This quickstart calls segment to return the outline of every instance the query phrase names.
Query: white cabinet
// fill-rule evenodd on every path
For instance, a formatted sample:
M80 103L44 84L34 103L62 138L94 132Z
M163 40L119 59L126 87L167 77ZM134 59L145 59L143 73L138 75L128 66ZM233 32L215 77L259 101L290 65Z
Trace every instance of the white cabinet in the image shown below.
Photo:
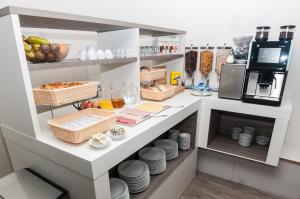
M258 105L243 103L239 101L219 99L215 96L210 99L203 99L201 103L201 113L199 121L198 136L198 147L222 153L247 159L263 163L277 167L285 137L291 111L291 107L289 103L283 103L281 107L274 107ZM251 147L241 147L238 143L238 141L230 138L231 129L234 127L244 127L247 126L251 126L256 128L256 135L264 135L271 138L270 145L266 146L261 146L254 143L253 141Z

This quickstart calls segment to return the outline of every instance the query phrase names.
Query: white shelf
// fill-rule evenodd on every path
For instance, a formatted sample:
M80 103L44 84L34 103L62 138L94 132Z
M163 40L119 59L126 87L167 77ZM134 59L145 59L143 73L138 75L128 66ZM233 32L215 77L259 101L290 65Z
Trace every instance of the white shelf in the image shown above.
M78 59L73 59L65 60L61 62L45 63L29 63L28 65L29 71L37 71L42 70L57 69L75 67L79 67L95 65L119 65L123 65L135 62L137 61L137 57L131 57L129 58L110 59L96 60L90 60L82 61Z
M166 54L164 55L148 56L144 56L140 57L141 62L142 61L149 60L164 60L168 61L181 58L185 56L182 54Z
M25 8L20 7L8 6L0 9L0 17L12 14L18 15L20 21L21 27L40 28L57 29L72 30L87 31L100 32L104 32L120 30L134 28L140 28L140 34L156 36L175 35L186 34L186 32L181 30L172 29L166 28L133 23L107 19L84 16L77 15L50 11Z

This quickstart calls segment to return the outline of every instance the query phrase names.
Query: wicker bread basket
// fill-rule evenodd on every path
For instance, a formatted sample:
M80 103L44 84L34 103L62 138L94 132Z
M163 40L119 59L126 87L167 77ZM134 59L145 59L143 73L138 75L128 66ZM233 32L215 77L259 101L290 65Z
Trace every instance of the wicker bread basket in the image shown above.
M93 135L97 133L101 133L105 132L110 129L111 126L116 123L117 114L115 112L111 111L93 108L89 108L91 109L85 109L66 116L55 119L48 121L48 123L55 136L56 137L62 140L72 143L77 144L89 139ZM77 130L69 129L62 126L64 123L72 121L80 118L87 115L92 115L99 116L103 117L103 119L87 127Z
M69 103L86 99L94 97L97 95L98 87L99 82L89 81L81 81L82 85L65 88L52 90L47 90L39 88L34 88L33 91L34 98L36 105L58 106L61 105Z
M166 74L166 68L162 66L160 67L152 67L150 71L141 71L140 74L140 80L143 81L152 81L161 79L165 78Z
M175 95L176 95L180 93L184 92L185 87L181 86L176 86Z
M142 98L150 100L161 101L165 99L169 98L175 95L176 86L166 85L167 89L164 91L154 91L147 89L141 88L141 94Z

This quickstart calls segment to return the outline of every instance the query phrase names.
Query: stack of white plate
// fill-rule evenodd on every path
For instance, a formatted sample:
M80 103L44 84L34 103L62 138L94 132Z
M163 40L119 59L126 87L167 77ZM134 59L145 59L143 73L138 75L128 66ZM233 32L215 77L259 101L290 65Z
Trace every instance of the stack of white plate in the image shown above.
M110 180L110 184L111 198L114 199L130 199L130 197L128 187L126 183L122 180L118 178L111 178Z
M143 191L147 189L150 183L150 174L148 166L145 162L138 160L129 160L122 163L118 166L118 171L120 178L124 180L127 183L128 187L130 193L138 193Z
M173 141L174 140L165 139L161 139L154 142L154 144L155 146L160 148L164 150L166 153L166 160L172 160L178 157L178 146L177 142Z
M144 161L148 166L150 171L151 176L152 175L155 175L163 173L166 169L166 154L164 150L160 148L156 147L146 147L142 149L141 149L138 153L140 160Z
M270 141L270 138L266 136L256 136L255 139L255 143L257 143L259 145L266 146L264 145L269 145Z
M168 139L176 141L178 143L180 131L179 130L171 129L170 128L168 135Z

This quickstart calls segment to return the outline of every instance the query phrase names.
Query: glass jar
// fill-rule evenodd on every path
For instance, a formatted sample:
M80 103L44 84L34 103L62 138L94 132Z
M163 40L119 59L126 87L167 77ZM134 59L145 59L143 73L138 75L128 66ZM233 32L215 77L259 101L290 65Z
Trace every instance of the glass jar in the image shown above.
M282 26L280 27L280 31L279 40L282 41L289 41L293 39L294 38L294 34L296 26L294 25L284 25L286 26Z
M121 88L122 92L122 95L124 99L125 103L126 104L130 105L136 103L137 99L137 86L135 86L134 82L131 81L127 82L123 81L122 84Z
M224 46L221 46L217 47L216 58L216 64L215 71L218 76L219 79L221 72L223 63L224 64L225 64L228 57L231 53L232 52L232 48L228 46L227 47L225 43Z
M112 102L113 108L123 108L125 104L125 103L122 93L121 89L119 85L116 84L112 86L111 100Z
M267 41L268 39L269 33L271 28L268 26L260 26L256 28L256 32L255 39L257 41Z
M99 107L101 107L101 109L113 110L113 106L111 98L111 89L109 88L102 88L100 92L99 93Z
M191 44L191 47L186 47L185 50L185 62L184 79L184 84L186 88L192 88L194 83L194 72L196 71L198 55L198 47L193 47Z
M213 61L214 53L214 47L210 46L207 45L207 46L200 47L200 72L205 81L207 82L208 78L207 80L208 75L212 70Z

